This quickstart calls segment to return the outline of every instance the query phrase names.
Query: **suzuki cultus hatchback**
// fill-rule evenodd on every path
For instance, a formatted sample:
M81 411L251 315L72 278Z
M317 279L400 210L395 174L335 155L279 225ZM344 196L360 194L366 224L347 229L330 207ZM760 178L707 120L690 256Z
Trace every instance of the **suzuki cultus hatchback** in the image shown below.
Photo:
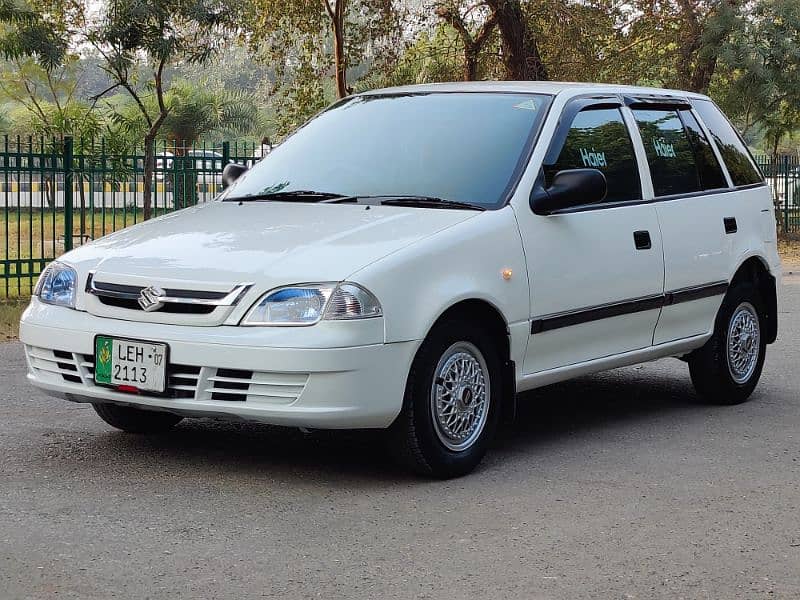
M510 82L414 86L369 92L343 99L303 126L251 169L229 164L224 177L230 185L216 200L139 224L65 254L44 271L20 326L32 384L77 402L90 402L104 421L127 432L165 431L185 417L237 418L287 426L328 429L385 428L390 449L406 466L439 478L467 473L480 462L501 420L514 414L516 393L584 374L669 356L684 359L699 395L713 403L732 404L747 400L759 379L767 345L777 338L776 287L780 272L773 207L765 180L735 130L708 97L686 92L606 85Z

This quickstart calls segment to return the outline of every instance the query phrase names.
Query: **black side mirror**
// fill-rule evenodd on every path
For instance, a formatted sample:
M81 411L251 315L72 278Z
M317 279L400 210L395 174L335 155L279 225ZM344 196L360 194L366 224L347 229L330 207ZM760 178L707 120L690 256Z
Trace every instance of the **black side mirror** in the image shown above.
M600 202L604 199L607 193L607 183L604 174L596 169L584 168L559 171L555 176L550 186L545 188L543 174L538 178L530 198L530 206L534 213L540 215L546 215L560 209Z
M223 189L227 188L235 182L242 174L249 169L244 165L233 163L229 163L223 168L222 179Z

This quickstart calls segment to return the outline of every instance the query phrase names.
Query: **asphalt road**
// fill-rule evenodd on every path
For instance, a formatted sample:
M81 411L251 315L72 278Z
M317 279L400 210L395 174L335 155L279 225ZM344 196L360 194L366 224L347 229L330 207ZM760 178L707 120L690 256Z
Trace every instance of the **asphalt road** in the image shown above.
M391 466L375 434L306 434L257 426L189 420L168 436L137 437L114 432L88 408L45 397L25 384L23 356L19 344L0 344L0 598L158 599L163 598L590 598L800 598L800 368L797 345L800 335L800 276L790 276L783 285L779 342L769 348L764 375L751 402L731 408L697 405L684 363L667 359L553 386L525 396L519 421L504 436L473 475L449 482L417 480Z

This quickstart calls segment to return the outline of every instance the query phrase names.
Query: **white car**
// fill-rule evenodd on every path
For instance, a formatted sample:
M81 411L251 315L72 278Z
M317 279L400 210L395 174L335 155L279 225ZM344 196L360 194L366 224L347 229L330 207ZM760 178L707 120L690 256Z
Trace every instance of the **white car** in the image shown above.
M463 474L477 466L501 420L514 416L516 393L581 375L663 357L684 358L699 395L713 403L732 404L747 400L759 379L767 346L777 335L776 287L780 272L773 207L764 179L736 132L708 97L686 92L604 85L512 82L426 85L374 91L342 100L304 126L249 171L242 165L226 166L227 189L217 200L128 228L65 254L43 274L20 326L32 384L78 402L90 402L106 423L129 432L164 431L186 417L222 417L306 428L385 428L392 452L413 470L441 478Z

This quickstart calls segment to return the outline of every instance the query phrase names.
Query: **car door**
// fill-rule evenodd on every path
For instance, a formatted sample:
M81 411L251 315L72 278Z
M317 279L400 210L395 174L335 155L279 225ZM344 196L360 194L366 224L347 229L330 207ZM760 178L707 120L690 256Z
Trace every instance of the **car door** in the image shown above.
M728 182L717 155L689 105L671 100L661 104L651 101L645 102L631 102L631 109L639 131L647 159L657 213L662 232L665 261L665 304L654 335L654 345L707 333L713 326L714 319L726 290L731 266L731 242L736 223Z
M561 210L547 215L536 215L530 210L518 210L518 216L529 275L531 332L523 367L524 374L529 374L650 347L663 298L663 259L658 222L654 207L643 201L639 163L642 157L641 148L634 146L630 133L630 116L623 113L621 102L617 98L576 99L566 105L539 174L546 188L558 171L579 168L597 168L605 174L608 191L604 202Z

